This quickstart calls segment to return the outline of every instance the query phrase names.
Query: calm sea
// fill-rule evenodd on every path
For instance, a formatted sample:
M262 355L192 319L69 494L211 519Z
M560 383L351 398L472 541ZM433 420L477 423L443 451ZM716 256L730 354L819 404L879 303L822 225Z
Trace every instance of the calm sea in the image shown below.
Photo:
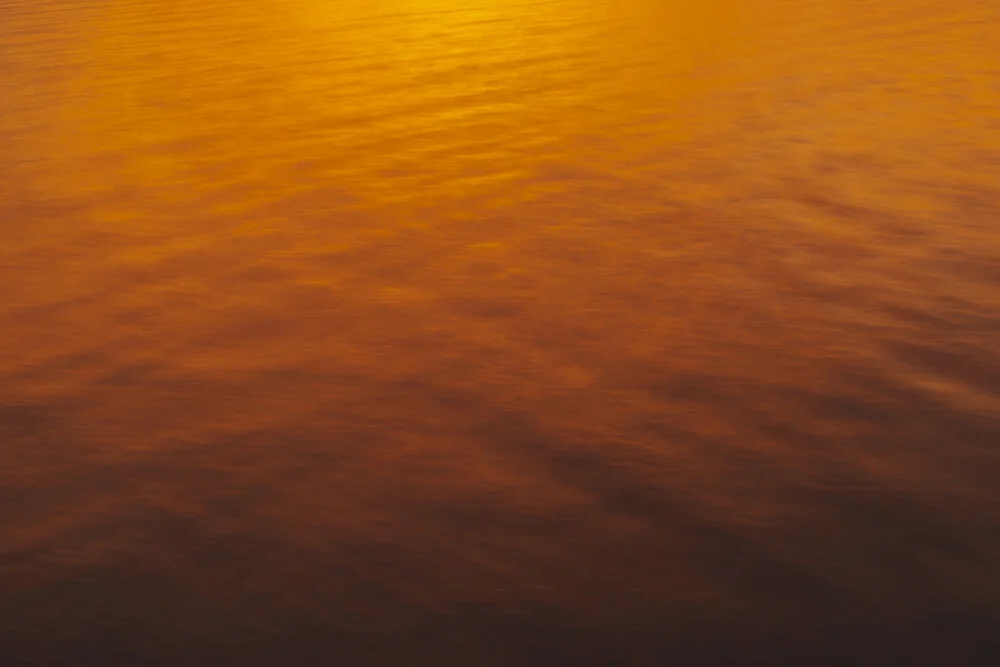
M0 0L0 663L20 667L451 667L982 666L1000 664L1000 5L982 0Z

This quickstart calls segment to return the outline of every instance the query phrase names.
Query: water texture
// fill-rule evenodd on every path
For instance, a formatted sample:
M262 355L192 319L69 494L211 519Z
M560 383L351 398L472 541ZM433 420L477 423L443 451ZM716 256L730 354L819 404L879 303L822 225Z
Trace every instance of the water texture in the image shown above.
M0 659L16 666L661 667L764 665L982 666L1000 663L1000 23L993 0L381 0L0 0Z

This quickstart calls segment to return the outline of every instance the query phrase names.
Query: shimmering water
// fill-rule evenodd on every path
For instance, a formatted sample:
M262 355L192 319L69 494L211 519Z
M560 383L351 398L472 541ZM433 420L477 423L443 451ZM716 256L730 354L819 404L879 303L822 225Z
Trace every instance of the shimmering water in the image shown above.
M380 0L0 0L0 655L13 665L661 666L672 665L993 665L1000 621L1000 11L993 0Z

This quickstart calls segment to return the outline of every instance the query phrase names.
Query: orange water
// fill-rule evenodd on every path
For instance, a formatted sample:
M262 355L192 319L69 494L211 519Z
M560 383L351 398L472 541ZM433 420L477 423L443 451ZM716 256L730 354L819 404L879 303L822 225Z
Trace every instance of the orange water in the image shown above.
M306 665L481 666L778 664L975 665L1000 628L1000 11L992 0L491 0L77 0L0 0L0 616L0 649L30 665Z

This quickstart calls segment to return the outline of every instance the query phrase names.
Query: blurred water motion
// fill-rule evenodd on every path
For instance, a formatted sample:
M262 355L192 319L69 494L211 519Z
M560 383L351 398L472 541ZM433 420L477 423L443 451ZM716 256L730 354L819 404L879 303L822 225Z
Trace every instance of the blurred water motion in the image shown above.
M0 0L0 630L0 658L13 665L456 665L994 665L1000 629L1000 346L1000 14L992 0L937 0L549 0L199 0Z

